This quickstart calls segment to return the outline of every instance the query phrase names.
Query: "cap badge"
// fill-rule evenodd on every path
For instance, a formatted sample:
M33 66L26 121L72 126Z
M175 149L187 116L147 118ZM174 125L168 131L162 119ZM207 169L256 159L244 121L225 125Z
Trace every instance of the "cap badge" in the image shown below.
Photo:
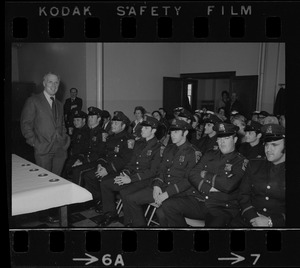
M225 133L225 128L224 124L220 124L219 127L219 131L224 131Z
M266 133L272 134L273 133L272 130L272 126L268 126L267 131L266 129Z

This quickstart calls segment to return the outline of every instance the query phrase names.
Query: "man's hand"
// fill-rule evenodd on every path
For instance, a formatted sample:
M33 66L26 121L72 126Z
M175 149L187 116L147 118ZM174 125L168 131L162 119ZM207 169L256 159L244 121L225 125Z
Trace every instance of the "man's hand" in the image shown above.
M258 217L256 217L250 220L250 224L251 223L253 227L269 227L268 222L269 222L269 218L265 216L258 213Z
M115 183L119 185L120 186L125 184L129 184L131 182L131 178L125 173L123 171L119 176L115 177L114 182Z
M163 193L158 195L158 196L155 201L155 203L159 205L160 206L163 202L165 200L169 197L167 192L165 192Z
M108 174L106 168L105 168L100 164L98 164L97 171L95 173L96 177L98 178L102 177L101 178L107 175Z
M161 194L162 194L162 191L160 187L158 186L154 186L153 189L153 198L156 204L157 197Z
M83 164L78 158L72 166L73 167L75 167Z

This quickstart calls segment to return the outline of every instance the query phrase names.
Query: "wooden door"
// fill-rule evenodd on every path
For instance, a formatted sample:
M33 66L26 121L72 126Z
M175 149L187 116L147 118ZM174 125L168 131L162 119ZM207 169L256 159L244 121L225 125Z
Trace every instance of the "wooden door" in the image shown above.
M257 90L258 76L254 75L252 76L237 76L232 78L231 81L231 93L236 91L238 98L238 99L241 103L242 109L241 113L249 119L251 119L251 116L252 112L256 110L257 96Z

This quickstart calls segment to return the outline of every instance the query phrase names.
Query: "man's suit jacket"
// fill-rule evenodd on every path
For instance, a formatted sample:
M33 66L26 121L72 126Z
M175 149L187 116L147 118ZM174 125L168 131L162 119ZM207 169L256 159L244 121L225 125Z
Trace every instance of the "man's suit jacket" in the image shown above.
M29 145L34 146L35 152L39 154L45 154L49 153L52 148L54 144L66 151L70 143L70 137L66 134L66 130L64 122L63 112L63 108L62 103L56 100L57 114L57 120L55 121L52 111L51 107L48 102L43 92L28 98L26 102L22 111L20 123L21 123L21 129L22 133L26 140Z
M71 98L66 99L64 106L64 114L68 114L66 115L70 116L73 109L77 110L81 110L82 108L82 99L77 97L76 97L74 101L72 103ZM75 107L72 107L73 106Z

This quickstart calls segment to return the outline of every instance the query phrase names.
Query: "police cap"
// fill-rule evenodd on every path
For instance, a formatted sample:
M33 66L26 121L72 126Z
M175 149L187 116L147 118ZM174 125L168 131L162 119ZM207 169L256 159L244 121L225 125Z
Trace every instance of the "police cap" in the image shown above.
M225 123L221 122L222 123L216 123L213 128L213 130L215 130L217 134L217 137L225 137L230 136L236 134L239 129L239 127L235 125L229 123Z
M126 124L127 126L130 125L130 121L128 117L122 112L120 111L116 111L114 114L113 119L112 117L112 121L120 121Z
M157 128L159 123L159 121L155 118L151 116L144 116L144 118L143 122L139 125L144 126L149 126L153 128Z
M94 115L101 116L102 114L102 113L101 109L100 109L96 107L91 106L91 107L88 108L88 115Z
M204 123L210 123L215 124L219 122L223 122L222 121L217 115L213 114L209 114L211 113L207 114L204 118Z
M110 117L110 113L106 110L103 110L102 113L102 117L105 118L109 118Z
M180 117L186 118L192 120L194 120L192 113L190 112L186 109L182 108L182 109L178 115Z
M193 127L190 124L183 120L175 119L172 123L169 129L171 130L169 131L176 130L189 130Z
M263 134L263 138L265 142L274 141L279 140L285 138L285 128L282 126L278 124L267 124L262 126L261 130Z
M75 110L73 113L73 118L81 118L86 119L87 118L87 114L83 111L79 110Z
M245 127L244 131L252 131L261 132L262 123L261 125L259 122L251 120L250 119L247 123L246 127Z

